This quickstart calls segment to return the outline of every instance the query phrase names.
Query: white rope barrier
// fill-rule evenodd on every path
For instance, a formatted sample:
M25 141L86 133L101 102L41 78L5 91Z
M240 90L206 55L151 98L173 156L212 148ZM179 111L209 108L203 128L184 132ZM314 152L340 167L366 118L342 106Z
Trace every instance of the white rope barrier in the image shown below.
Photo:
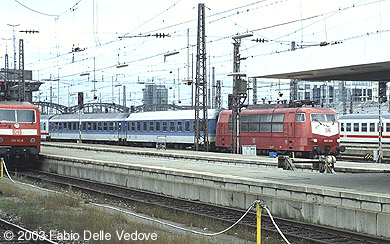
M154 222L160 224L164 225L184 231L206 236L214 236L222 234L233 228L235 226L246 216L255 204L261 202L257 200L250 205L246 211L237 221L227 228L221 231L214 233L210 233L202 232L182 227L162 221L131 212L115 207L96 203L89 203L89 204L117 211L124 213L146 220ZM285 236L277 225L270 211L264 204L260 204L261 207L265 209L269 216L273 224L283 239L287 244L291 244ZM8 177L13 183L17 183L26 185L31 186L35 188L40 188L35 186L28 184L20 182L15 182L9 174L8 170L4 161L3 160L3 165L5 170ZM56 243L49 240L44 239L52 243ZM32 233L36 235L36 234L28 230L25 230Z
M229 227L224 230L214 233L207 233L189 229L174 225L163 221L157 220L156 219L144 216L131 212L114 207L95 203L91 203L89 204L93 205L110 209L118 211L124 213L129 214L138 218L139 218L157 223L164 225L184 231L206 236L214 236L222 234L226 232L238 224L249 212L252 208L254 204L256 202L252 203L245 213L233 224Z
M266 210L272 222L279 233L284 240L287 244L291 244L281 231L280 228L279 228L274 220L272 215L269 209L264 205L262 207Z

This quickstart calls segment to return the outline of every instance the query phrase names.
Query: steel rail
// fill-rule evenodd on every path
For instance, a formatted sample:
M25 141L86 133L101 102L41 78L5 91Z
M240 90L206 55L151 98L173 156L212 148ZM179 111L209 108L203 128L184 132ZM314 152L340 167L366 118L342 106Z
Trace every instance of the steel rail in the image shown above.
M50 173L38 171L23 172L24 176L35 180L44 181L60 185L66 188L70 186L75 190L86 191L95 194L103 195L107 198L119 199L119 200L158 206L178 211L185 212L230 223L234 222L246 211L228 207L224 207L192 200L180 199L155 193L109 184ZM308 223L282 218L275 218L276 221L280 228L287 237L301 239L316 243L326 244L331 243L364 243L379 244L390 243L390 239L386 239L361 233ZM243 219L243 225L255 229L256 227L256 212L250 212L247 217ZM266 231L277 232L267 215L262 215L262 229Z

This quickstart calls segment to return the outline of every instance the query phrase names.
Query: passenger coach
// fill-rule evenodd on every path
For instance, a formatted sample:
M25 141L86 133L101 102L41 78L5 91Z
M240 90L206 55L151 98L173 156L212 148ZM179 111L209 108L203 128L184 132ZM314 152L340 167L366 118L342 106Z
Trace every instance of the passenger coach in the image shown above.
M350 114L340 116L339 120L340 126L340 136L342 142L356 142L361 143L370 142L374 143L378 142L379 138L379 119L378 114ZM390 114L382 114L382 142L390 142Z
M175 145L176 148L183 148L187 146L193 146L194 142L194 130L195 110L182 110L180 111L165 111L137 113L132 114L126 119L127 129L127 135L126 140L128 143L149 145L153 146L157 143L162 142L169 144ZM219 113L222 110L216 109L208 109L208 134L209 140L211 147L215 146L216 138L216 125Z
M307 156L311 157L318 154L330 154L337 155L345 149L339 146L340 141L338 124L335 112L330 109L308 108L304 107L296 108L287 108L275 107L273 108L261 108L247 109L242 111L240 121L241 145L256 145L257 150L262 153L266 153L272 151L288 153L295 152L297 156ZM221 112L217 126L217 141L216 146L221 149L230 147L231 141L231 131L232 129L231 110Z
M187 146L192 146L194 142L194 128L195 110L185 110L183 111L168 111L154 112L134 113L130 114L126 113L81 114L74 114L54 115L53 117L47 118L49 131L48 138L52 140L64 140L75 141L80 139L83 141L98 141L113 142L122 144L152 146L156 146L157 143L162 142L177 148L183 148ZM208 119L209 139L211 146L215 145L216 137L216 124L220 110L210 109L208 112ZM46 122L42 122L43 129Z

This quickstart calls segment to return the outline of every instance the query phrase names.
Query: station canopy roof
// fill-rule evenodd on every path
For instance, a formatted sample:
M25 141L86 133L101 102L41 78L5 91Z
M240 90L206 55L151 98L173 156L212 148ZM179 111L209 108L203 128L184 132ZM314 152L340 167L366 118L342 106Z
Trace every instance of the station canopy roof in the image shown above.
M354 81L390 81L390 48L387 44L390 38L381 38L377 36L362 40L352 41L334 45L330 45L322 47L315 47L297 50L279 54L260 57L255 57L248 65L248 77L261 78L284 79L295 79L317 81L337 80Z

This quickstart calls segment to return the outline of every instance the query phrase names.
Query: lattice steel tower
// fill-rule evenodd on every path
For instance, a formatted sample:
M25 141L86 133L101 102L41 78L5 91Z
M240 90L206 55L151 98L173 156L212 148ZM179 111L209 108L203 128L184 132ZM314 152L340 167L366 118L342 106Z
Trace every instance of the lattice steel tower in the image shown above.
M195 94L195 135L194 142L195 150L198 151L202 145L204 150L208 151L209 148L208 131L207 90L206 61L206 51L205 28L205 7L203 3L198 3L198 18L197 41L196 73Z

